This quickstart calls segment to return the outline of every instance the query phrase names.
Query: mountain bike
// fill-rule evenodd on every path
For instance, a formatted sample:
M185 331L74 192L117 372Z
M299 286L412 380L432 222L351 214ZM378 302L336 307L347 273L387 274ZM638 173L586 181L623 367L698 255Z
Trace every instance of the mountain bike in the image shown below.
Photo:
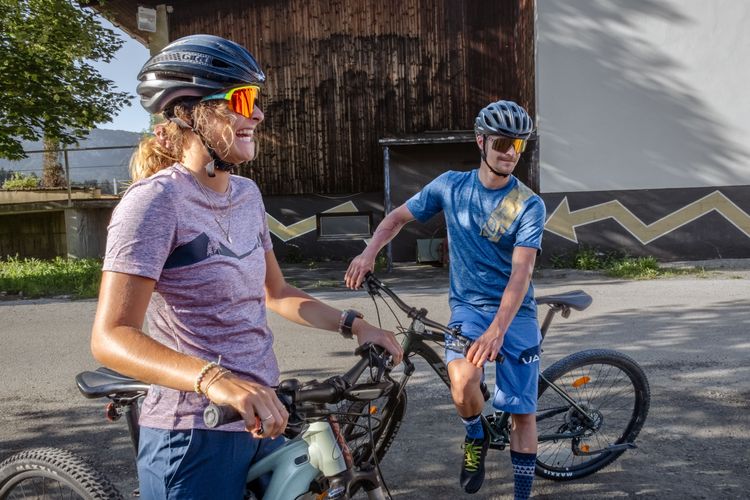
M283 445L250 467L247 478L248 488L258 478L270 472L271 478L263 496L264 500L344 499L362 488L370 500L384 500L386 496L381 485L379 468L367 465L355 466L337 419L350 417L342 408L380 398L392 390L392 382L380 379L357 384L365 371L385 373L390 369L391 358L381 347L365 344L354 351L360 358L350 370L321 382L314 380L303 384L296 379L283 380L276 389L276 394L289 412L290 418L284 434L287 440ZM18 453L0 464L0 499L120 499L124 498L106 477L87 461L67 451L53 448L39 448ZM139 440L138 416L140 405L150 386L106 368L78 373L75 381L80 391L86 398L109 398L106 413L108 419L114 421L125 417L133 447L137 455ZM204 413L204 421L209 428L242 418L230 407L219 407L209 404ZM254 498L249 489L246 498Z
M536 418L538 430L538 451L535 471L538 476L560 481L579 479L596 472L614 461L626 451L635 448L635 440L644 424L650 406L650 389L645 373L633 359L623 353L608 349L594 349L574 353L554 363L540 374ZM407 408L407 384L415 369L413 359L420 356L450 388L448 372L442 358L428 343L465 353L472 341L461 335L460 328L450 328L428 318L428 310L410 307L387 286L370 273L363 284L375 303L380 318L377 299L381 299L399 321L390 303L394 303L411 321L408 327L398 326L399 334L403 334L404 368L402 374L389 370L381 378L393 383L393 390L372 402L352 402L346 413L353 415L340 422L356 465L381 461L397 435ZM537 298L537 304L550 306L540 328L543 341L556 314L568 318L572 310L584 311L592 302L592 297L580 290ZM502 411L494 411L481 417L490 436L490 449L504 450L510 443L510 415ZM363 417L376 421L370 440L361 430ZM483 382L482 390L486 402L491 396Z

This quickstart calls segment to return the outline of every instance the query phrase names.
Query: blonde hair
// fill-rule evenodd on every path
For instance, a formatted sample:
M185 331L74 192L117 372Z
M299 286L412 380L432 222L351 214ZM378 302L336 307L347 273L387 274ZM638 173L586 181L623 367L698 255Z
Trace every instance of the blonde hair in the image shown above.
M192 130L180 126L171 120L154 126L154 135L144 137L131 157L129 167L131 178L133 182L146 178L176 163L182 161L187 140ZM205 134L210 128L218 123L223 125L215 148L217 153L221 155L228 153L234 141L234 132L233 125L237 118L228 108L224 101L212 100L192 105L184 102L177 104L174 108L174 116L188 124L193 124L194 128Z

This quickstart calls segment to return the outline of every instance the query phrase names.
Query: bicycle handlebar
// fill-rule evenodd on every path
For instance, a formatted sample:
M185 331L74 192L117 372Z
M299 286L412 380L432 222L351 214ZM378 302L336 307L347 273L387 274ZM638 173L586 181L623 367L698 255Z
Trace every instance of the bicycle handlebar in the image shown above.
M366 343L355 350L355 354L362 358L349 370L344 374L331 377L322 382L311 381L301 386L297 379L288 379L281 382L275 389L277 396L289 412L290 418L287 430L292 434L297 434L301 431L302 417L297 414L297 405L308 403L315 405L334 404L344 400L371 400L379 398L393 387L391 382L381 382L382 376L391 356L381 347L370 343ZM225 424L242 420L242 416L234 407L210 403L204 411L204 422L207 427L214 428ZM377 379L373 383L355 384L362 372L374 364L380 368Z
M428 311L423 308L418 309L410 306L403 301L388 286L384 284L369 271L365 276L363 284L366 284L368 293L372 296L377 294L381 291L388 295L401 310L410 318L418 321L426 326L437 330L448 336L453 337L452 341L446 343L446 347L451 350L465 354L472 343L472 339L462 335L460 327L450 328L426 317Z

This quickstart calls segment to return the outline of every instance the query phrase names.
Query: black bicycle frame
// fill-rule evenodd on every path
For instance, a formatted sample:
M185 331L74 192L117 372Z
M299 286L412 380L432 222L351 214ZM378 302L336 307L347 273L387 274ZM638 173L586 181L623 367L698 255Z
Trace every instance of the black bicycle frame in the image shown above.
M369 284L371 296L381 290L386 293L394 302L412 321L410 327L404 332L405 337L401 344L404 354L404 375L397 388L399 395L416 369L410 359L410 354L418 354L424 359L446 385L450 388L450 380L446 366L442 359L425 341L442 342L446 334L453 335L456 331L426 318L427 310L414 308L407 305L392 291L373 276L374 284ZM506 430L510 414L503 411L496 411L492 424L483 415L482 417L490 432L492 445L501 449L510 442ZM545 383L581 415L586 419L588 425L595 425L595 420L573 399L561 388L548 379L540 372L539 379ZM540 327L541 335L543 341L555 315L560 311L565 318L570 314L570 308L565 305L551 305ZM582 436L584 431L573 433L558 433L538 436L539 442L569 439ZM570 408L565 406L548 411L536 417L537 422L566 411ZM436 332L428 330L427 326L440 331Z

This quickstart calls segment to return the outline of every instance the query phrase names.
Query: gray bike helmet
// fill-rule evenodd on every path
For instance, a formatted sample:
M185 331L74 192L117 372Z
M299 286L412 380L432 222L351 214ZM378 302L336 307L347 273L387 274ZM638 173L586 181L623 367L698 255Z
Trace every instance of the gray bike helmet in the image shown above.
M515 138L524 139L528 138L533 130L533 121L524 108L512 101L500 100L487 106L480 111L475 121L475 133L482 135L502 135Z
M152 114L162 112L182 97L203 97L216 91L236 85L249 84L263 85L266 77L252 54L242 46L232 41L213 35L200 34L183 37L171 43L146 62L138 75L139 83L136 89L143 107Z

